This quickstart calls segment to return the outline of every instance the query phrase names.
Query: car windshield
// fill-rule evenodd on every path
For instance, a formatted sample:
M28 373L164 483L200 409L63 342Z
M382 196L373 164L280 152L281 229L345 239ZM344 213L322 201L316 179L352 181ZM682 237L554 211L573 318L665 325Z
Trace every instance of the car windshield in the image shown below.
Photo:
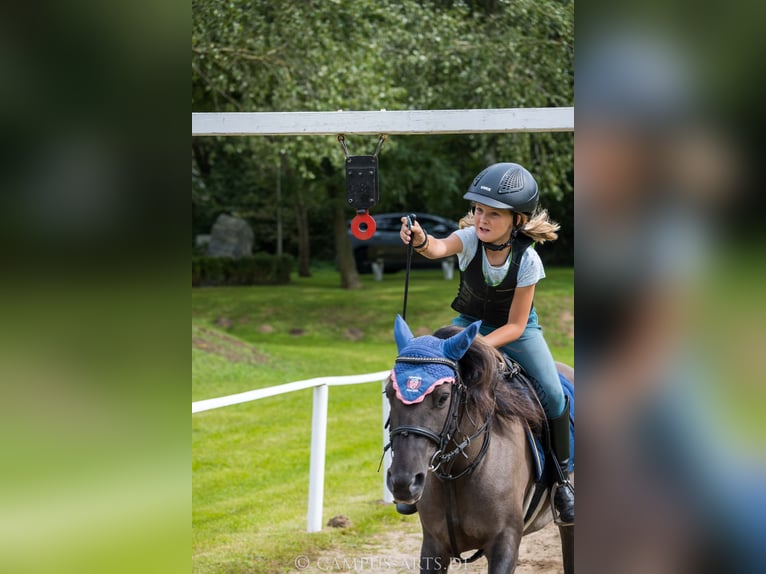
M378 231L398 231L401 226L401 221L398 219L390 217L383 217L381 218L376 218L376 222Z

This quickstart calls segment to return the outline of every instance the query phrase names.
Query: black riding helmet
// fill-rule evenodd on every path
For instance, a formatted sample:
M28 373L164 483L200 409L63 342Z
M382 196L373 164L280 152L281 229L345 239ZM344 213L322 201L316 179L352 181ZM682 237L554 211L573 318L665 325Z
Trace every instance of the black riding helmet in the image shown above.
M510 209L517 212L531 215L537 206L539 198L538 185L527 169L516 163L497 163L488 167L478 174L463 197L470 200L492 207L503 209Z

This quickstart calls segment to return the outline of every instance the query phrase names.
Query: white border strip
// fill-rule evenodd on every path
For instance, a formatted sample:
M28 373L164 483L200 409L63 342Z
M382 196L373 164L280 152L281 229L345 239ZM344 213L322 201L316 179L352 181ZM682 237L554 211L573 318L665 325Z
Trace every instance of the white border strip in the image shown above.
M359 111L311 112L238 112L192 113L192 136L231 135L283 135L287 136L352 134L367 135L385 134L391 135L479 133L540 132L559 132L574 131L574 107L553 107L549 108L514 108L447 110Z
M359 375L323 377L289 383L216 398L203 400L192 403L192 414L223 407L252 401L268 397L323 385L334 386L383 381L390 373L390 371L381 371L379 372Z

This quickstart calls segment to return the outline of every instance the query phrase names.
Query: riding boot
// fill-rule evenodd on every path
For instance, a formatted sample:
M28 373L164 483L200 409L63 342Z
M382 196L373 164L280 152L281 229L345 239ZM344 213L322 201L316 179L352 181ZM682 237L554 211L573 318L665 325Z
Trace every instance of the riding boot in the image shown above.
M396 503L396 509L398 513L405 515L411 515L417 512L417 508L415 504L400 503Z
M568 469L570 461L570 417L569 398L565 396L565 405L563 413L555 418L549 419L551 450L556 463L557 482L553 485L552 494L555 522L560 525L574 525L574 486L569 482Z

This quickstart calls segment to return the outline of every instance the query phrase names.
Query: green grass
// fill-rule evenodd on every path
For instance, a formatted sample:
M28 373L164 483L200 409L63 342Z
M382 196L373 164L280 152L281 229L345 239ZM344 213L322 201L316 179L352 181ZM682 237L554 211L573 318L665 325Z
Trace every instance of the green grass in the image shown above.
M417 522L417 517L400 517L390 505L381 504L382 476L376 472L382 447L380 384L372 383L330 389L324 509L324 521L337 514L349 516L354 526L343 530L329 529L310 535L305 533L307 504L312 392L307 390L197 414L192 417L193 481L193 571L197 573L226 573L283 572L291 569L296 555L312 555L332 545L360 546L368 536L396 524ZM194 289L192 293L192 401L314 377L365 373L389 369L396 354L392 338L393 317L401 312L404 273L386 275L381 283L363 275L364 289L350 292L339 289L337 272L322 269L311 278L294 278L291 285L275 287L232 287ZM535 302L555 359L573 364L573 269L549 269L548 278L539 284ZM448 307L457 290L457 279L445 282L440 271L417 271L411 276L408 321L413 330L431 331L450 322L455 313Z

